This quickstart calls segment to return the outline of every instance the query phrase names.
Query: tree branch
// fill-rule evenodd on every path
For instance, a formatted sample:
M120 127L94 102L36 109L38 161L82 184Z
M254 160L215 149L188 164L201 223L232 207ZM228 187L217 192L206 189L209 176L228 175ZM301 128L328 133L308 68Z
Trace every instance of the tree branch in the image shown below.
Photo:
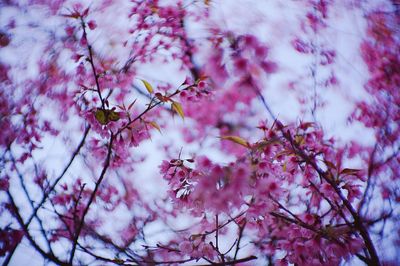
M86 207L83 212L82 217L78 226L76 229L75 236L73 241L73 245L70 256L69 263L72 264L76 249L79 236L83 227L85 218L90 208L90 207L94 200L97 192L103 179L104 179L106 172L110 164L111 157L112 151L112 146L114 138L114 134L112 132L111 134L108 147L108 151L106 159L102 171L98 180L95 185L95 187L90 197Z

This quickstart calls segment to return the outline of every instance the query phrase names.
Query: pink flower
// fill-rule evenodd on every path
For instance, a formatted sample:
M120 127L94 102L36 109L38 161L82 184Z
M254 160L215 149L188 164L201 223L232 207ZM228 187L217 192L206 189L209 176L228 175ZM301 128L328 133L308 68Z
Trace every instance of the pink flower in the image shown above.
M296 39L292 41L292 45L298 52L303 53L307 53L311 52L311 50L310 46L306 43L299 39Z
M68 36L72 36L74 34L75 28L71 26L67 26L65 29L66 33Z
M0 191L8 191L9 187L9 178L7 177L3 177L1 178L0 179Z
M88 23L88 27L92 30L94 30L97 26L96 22L94 20L90 20Z
M235 60L234 63L236 74L242 74L246 72L247 71L248 63L246 59L242 58L239 58Z
M211 260L213 260L217 254L216 253L216 252L213 247L209 244L204 244L202 248L202 251L201 251L203 255L204 256Z
M193 249L193 245L190 241L186 241L186 240L182 242L179 245L179 250L184 254L188 255L192 253Z

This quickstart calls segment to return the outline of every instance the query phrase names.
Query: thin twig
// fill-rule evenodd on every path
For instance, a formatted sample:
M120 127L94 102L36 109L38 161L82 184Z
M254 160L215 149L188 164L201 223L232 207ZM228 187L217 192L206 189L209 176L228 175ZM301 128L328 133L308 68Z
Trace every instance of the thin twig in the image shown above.
M75 233L73 244L69 261L70 264L72 264L76 249L77 244L79 237L80 234L83 227L85 218L90 208L90 207L94 200L97 192L103 179L104 179L106 172L110 164L111 157L112 151L112 146L114 138L114 134L112 132L111 134L108 147L108 151L106 159L101 173L100 176L95 185L95 187L83 212L82 217L78 226Z

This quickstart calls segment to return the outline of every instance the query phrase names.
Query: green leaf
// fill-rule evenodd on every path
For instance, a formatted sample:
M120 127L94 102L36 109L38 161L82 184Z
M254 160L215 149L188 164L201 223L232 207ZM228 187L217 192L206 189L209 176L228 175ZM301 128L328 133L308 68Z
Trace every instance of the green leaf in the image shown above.
M254 145L253 143L253 149L258 150L256 149L260 150L265 148L270 145L274 144L279 143L279 138L277 137L273 137L275 138L272 138L268 140L265 139L255 143Z
M241 145L247 148L250 148L250 144L245 140L240 137L236 136L221 136L220 138L224 140L228 140Z
M98 108L96 112L95 113L95 117L98 122L103 125L107 125L110 121L118 121L120 118L120 114L117 112L116 112L113 110Z
M171 106L174 111L183 119L184 119L184 115L182 107L180 103L174 101Z
M103 125L106 125L108 123L108 119L106 114L105 111L106 110L101 109L97 109L97 111L95 113L95 117L98 122Z
M326 165L329 169L336 169L336 165L333 163L329 161L326 160L324 161Z
M156 122L152 121L147 123L150 124L153 128L157 129L161 134L161 128L160 127Z
M117 264L122 265L125 263L124 260L120 259L116 257L116 258L113 259L113 262Z
M300 135L296 135L295 138L295 140L296 144L301 145L303 145L305 142L304 136Z
M112 110L107 110L108 112L108 116L109 120L113 121L117 121L121 118L120 117L119 113L116 112Z
M138 100L136 99L128 106L128 110L130 110L136 102Z
M361 170L357 169L354 169L347 168L343 169L340 173L342 175L354 175L359 174L357 173Z
M153 88L150 83L145 80L141 79L141 80L146 88L147 90L150 94L153 93Z

